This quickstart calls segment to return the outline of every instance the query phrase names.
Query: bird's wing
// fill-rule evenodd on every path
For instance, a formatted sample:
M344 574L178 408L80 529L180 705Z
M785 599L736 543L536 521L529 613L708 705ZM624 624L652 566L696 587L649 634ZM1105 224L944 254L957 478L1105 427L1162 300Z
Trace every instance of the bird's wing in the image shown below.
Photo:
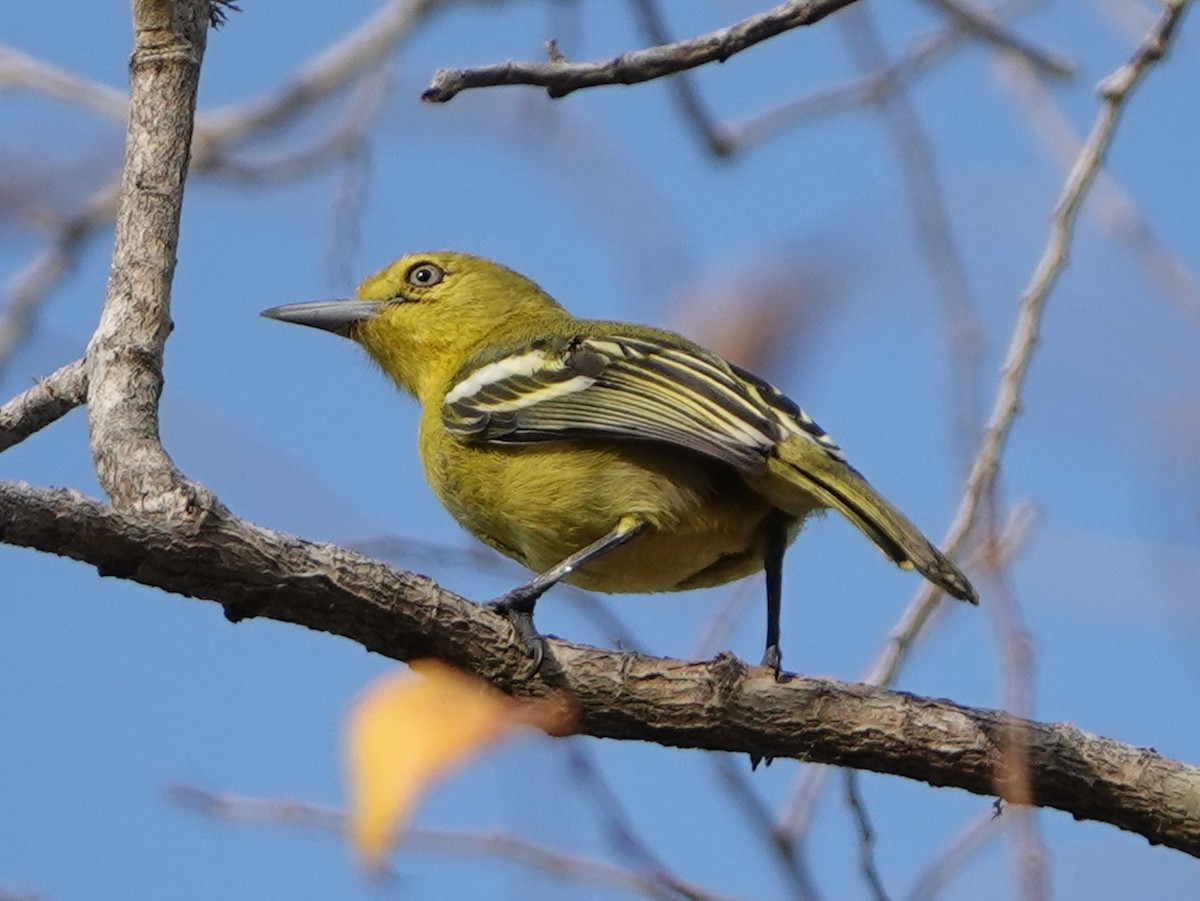
M655 441L681 446L742 468L760 468L775 447L793 435L812 441L833 459L845 460L836 444L806 413L769 384L701 349L652 339L614 335L544 339L474 366L459 374L444 400L443 414L447 429L465 440L508 445L586 437Z

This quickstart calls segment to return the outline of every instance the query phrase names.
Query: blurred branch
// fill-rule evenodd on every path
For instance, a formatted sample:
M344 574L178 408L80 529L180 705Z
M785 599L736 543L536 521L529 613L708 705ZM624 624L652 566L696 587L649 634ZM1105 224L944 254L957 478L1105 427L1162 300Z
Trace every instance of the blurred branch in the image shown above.
M906 196L907 205L919 251L927 272L929 285L940 302L946 351L950 364L949 384L952 400L951 431L965 458L973 441L980 412L983 330L962 254L954 236L949 210L930 138L901 81L884 82L874 105L890 134L897 160L898 180ZM860 69L867 73L886 70L889 64L884 43L870 7L863 5L845 11L842 31Z
M210 140L207 134L200 132L205 152L197 163L199 170L209 175L253 182L280 181L304 175L326 165L332 160L351 157L362 147L367 137L369 129L385 98L389 82L387 67L381 66L364 73L356 83L342 113L328 130L305 146L255 158L237 154L231 145L238 142L231 140Z
M615 84L636 84L681 72L712 62L721 62L756 44L790 30L816 23L856 0L791 0L731 25L697 37L623 53L611 59L579 63L553 58L546 62L527 62L509 61L501 64L464 69L438 69L421 98L428 102L446 103L464 90L505 85L544 86L550 98L560 98L580 89Z
M666 884L652 875L630 870L602 861L566 852L504 832L470 832L410 827L404 833L399 847L443 853L492 857L525 865L558 878L605 886L665 901L678 901L682 898L700 901L718 901L721 897L694 886ZM205 816L227 822L244 822L283 826L301 826L340 834L346 832L345 816L341 810L293 800L272 800L232 796L183 785L170 785L165 791L170 801Z
M1016 733L1028 749L1033 803L1111 824L1200 857L1200 768L1060 724L1041 724L998 711L972 708L866 685L795 676L779 683L762 667L749 668L729 655L702 664L607 651L550 639L542 676L527 682L528 659L506 618L442 589L429 580L328 545L321 545L252 525L217 507L186 531L157 516L107 507L76 492L0 482L0 539L87 562L100 571L175 593L218 601L232 620L258 616L341 635L395 660L434 655L486 679L513 695L571 694L579 712L579 732L592 736L813 761L862 768L1007 799L1016 791L1006 776L1005 755L1010 737Z
M1031 797L1033 777L1029 750L1023 743L1023 735L1015 733L1006 738L1005 777L1014 788L1014 806L1009 808L1008 822L1014 847L1013 872L1024 899L1038 901L1046 897L1046 853L1034 810L1029 803L1016 800L1023 793ZM1004 709L1022 716L1028 715L1032 709L1032 640L1022 620L1019 607L1000 565L994 565L989 582L990 610L999 647L1005 684Z
M450 0L390 0L355 30L305 64L282 87L266 96L197 114L191 148L191 171L248 181L278 180L303 174L344 155L358 146L382 96L382 80L370 79L332 130L308 147L259 161L238 156L235 148L290 123L374 68L433 11L449 4ZM115 176L112 183L99 190L75 213L54 224L51 242L8 286L4 311L0 315L0 373L14 348L31 333L36 310L75 261L86 240L111 221L116 212L119 182ZM121 120L127 116L129 101L124 93L36 60L9 48L0 48L0 89L14 85L60 97Z
M780 867L781 873L792 897L798 901L815 901L819 896L809 868L805 859L803 847L786 840L781 840L774 830L772 813L763 802L749 781L745 761L728 755L713 756L712 765L731 799L743 813L750 825L765 844Z
M918 877L907 896L907 901L932 901L970 857L984 846L998 834L1002 823L998 809L979 816L968 825Z
M885 644L862 678L866 684L885 686L891 684L902 662L937 608L927 608L927 599L936 595L922 587L917 596L893 628ZM832 770L824 767L809 767L798 780L776 826L776 831L782 840L797 842L803 838L812 822L814 812ZM991 554L994 560L1003 561L1014 555L1023 544L1034 519L1033 509L1027 504L1014 507L1007 523L992 543L979 548L966 559L969 569L985 552Z
M695 81L687 74L682 73L668 80L667 85L673 94L686 120L700 136L711 153L718 157L728 156L732 150L719 125L706 108ZM648 40L659 45L670 44L670 38L654 0L633 0L633 4Z
M1073 61L1065 56L1041 48L1006 29L994 12L982 7L977 7L964 0L925 0L932 6L940 10L976 37L1021 59L1040 74L1064 79L1073 76L1075 68Z
M851 770L843 771L846 803L853 816L857 832L860 870L874 899L878 901L888 901L888 895L881 879L874 859L875 843L875 833L859 789L858 772Z
M0 91L18 88L47 95L91 111L107 118L125 120L128 108L128 96L120 90L85 78L27 55L14 48L0 45Z
M114 179L94 193L77 213L52 223L52 235L44 248L18 273L10 281L6 290L6 301L0 316L0 379L13 353L29 336L34 327L36 310L52 288L70 269L87 239L109 224L116 210L120 186L119 179Z
M721 125L721 139L729 147L729 153L740 152L813 118L877 103L880 97L898 91L927 72L946 54L967 44L975 34L956 18L950 25L941 27L916 43L889 65L839 85L823 88L741 121ZM992 13L996 18L1014 14L1032 5L1036 0L1011 0L998 6Z
M0 407L0 452L22 441L85 402L87 390L86 360L80 359L61 368Z
M632 820L585 748L577 741L568 744L567 752L574 783L590 794L610 842L619 853L638 862L636 870L655 885L668 890L681 898L698 899L711 897L708 893L676 877L663 861L639 835Z
M257 136L288 123L298 115L310 111L315 104L348 86L356 77L382 62L431 12L450 4L449 0L390 0L352 32L317 55L303 66L283 85L266 96L201 113L197 121L198 142L224 144L252 135ZM195 151L198 160L204 156L204 147L198 146Z
M1160 241L1149 222L1109 170L1103 170L1098 175L1092 189L1087 209L1128 252L1162 294L1194 318L1200 318L1200 282L1183 261ZM1050 154L1068 168L1080 152L1081 140L1043 82L1018 61L1001 68L1002 78L1015 92L1035 134Z

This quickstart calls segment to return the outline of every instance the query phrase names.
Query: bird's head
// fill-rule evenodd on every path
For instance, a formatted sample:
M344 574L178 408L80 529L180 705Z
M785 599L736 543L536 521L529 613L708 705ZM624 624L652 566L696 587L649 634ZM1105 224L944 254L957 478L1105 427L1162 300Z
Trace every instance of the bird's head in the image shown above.
M444 389L462 364L488 346L501 342L522 343L568 316L559 305L528 278L483 258L455 252L441 251L405 255L363 281L352 298L291 304L262 311L262 316L330 331L358 342L396 383L423 400Z

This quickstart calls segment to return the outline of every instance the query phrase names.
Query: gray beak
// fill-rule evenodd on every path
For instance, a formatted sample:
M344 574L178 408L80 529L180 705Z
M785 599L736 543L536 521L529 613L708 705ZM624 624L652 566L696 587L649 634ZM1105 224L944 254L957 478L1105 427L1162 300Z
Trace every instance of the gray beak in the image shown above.
M341 299L290 304L264 310L260 315L264 317L326 330L345 337L349 336L350 326L354 323L370 319L376 315L383 304L377 301L354 299Z

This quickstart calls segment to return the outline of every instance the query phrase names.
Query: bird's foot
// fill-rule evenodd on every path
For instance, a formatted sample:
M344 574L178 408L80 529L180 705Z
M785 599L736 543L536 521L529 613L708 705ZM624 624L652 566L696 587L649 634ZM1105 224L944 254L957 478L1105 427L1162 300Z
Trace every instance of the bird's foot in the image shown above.
M532 660L529 670L520 677L520 681L528 681L538 674L545 658L546 643L544 638L537 630L533 621L533 611L537 598L531 598L518 588L484 605L508 619Z
M782 656L780 648L778 644L768 645L762 659L761 666L769 667L773 672L776 683L785 681L783 677L782 664Z

